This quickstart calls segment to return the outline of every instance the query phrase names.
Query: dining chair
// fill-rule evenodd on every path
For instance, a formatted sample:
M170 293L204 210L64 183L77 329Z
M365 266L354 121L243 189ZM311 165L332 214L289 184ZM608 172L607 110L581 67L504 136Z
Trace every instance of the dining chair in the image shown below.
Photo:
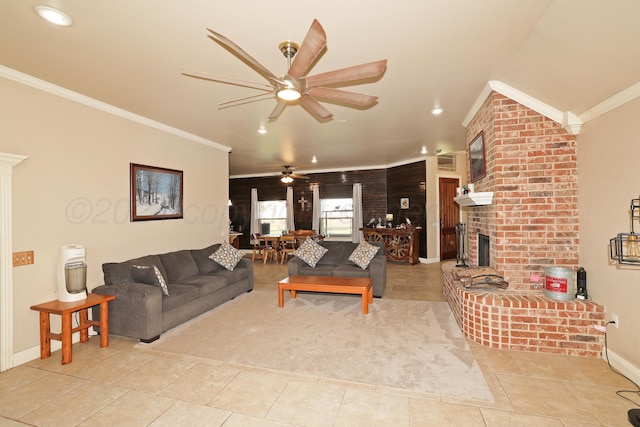
M293 234L297 237L298 243L299 244L303 242L307 237L311 237L314 241L320 242L324 241L325 236L316 232L315 230L310 230L300 229L295 231L291 234Z
M280 237L280 255L281 259L279 263L284 264L285 259L288 258L288 255L293 255L297 248L297 237L293 234L289 234Z
M265 248L263 250L263 263L266 263L270 257L277 262L279 257L280 236L262 236L264 240L265 244Z

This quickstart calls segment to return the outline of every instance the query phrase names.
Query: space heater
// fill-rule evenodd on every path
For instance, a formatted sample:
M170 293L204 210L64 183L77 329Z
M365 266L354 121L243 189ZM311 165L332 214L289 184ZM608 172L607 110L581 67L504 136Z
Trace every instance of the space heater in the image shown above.
M61 247L60 252L60 256L58 278L58 300L62 302L72 302L82 300L87 297L86 286L86 251L84 246L76 244L69 244Z

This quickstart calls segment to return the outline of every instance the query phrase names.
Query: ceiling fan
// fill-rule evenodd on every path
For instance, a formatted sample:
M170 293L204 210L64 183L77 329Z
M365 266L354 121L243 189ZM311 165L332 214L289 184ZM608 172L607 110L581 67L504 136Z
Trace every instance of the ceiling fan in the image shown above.
M269 116L270 120L276 119L282 112L286 106L294 103L301 106L319 120L329 119L334 115L318 102L317 98L363 108L373 106L379 97L346 91L330 87L380 77L386 68L387 59L340 69L310 76L305 76L326 46L326 34L319 22L315 18L301 45L288 41L280 43L279 48L288 60L289 69L283 77L277 77L236 44L222 35L210 29L208 37L222 45L266 79L268 84L257 83L195 71L182 71L187 76L257 89L268 93L237 99L219 104L219 108L226 108L275 96L278 102Z
M289 165L284 165L284 170L282 171L282 175L280 179L282 183L288 184L292 182L293 182L294 178L299 179L309 179L309 177L304 175L298 175L293 173L293 167Z

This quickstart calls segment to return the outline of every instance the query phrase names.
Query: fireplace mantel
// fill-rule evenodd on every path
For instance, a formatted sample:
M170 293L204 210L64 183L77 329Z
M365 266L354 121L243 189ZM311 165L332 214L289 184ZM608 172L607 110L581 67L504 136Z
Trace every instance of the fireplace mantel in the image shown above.
M462 195L454 198L454 201L458 203L462 207L489 205L493 202L492 201L494 192L475 192Z

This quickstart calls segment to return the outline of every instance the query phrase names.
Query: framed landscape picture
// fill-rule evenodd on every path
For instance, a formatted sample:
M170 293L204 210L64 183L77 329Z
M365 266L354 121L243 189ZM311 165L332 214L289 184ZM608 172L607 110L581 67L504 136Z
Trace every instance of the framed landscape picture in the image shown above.
M183 218L183 171L130 163L130 189L131 221L170 219Z
M482 130L471 142L469 146L470 170L470 179L472 183L486 176L486 160L485 155L484 134Z

